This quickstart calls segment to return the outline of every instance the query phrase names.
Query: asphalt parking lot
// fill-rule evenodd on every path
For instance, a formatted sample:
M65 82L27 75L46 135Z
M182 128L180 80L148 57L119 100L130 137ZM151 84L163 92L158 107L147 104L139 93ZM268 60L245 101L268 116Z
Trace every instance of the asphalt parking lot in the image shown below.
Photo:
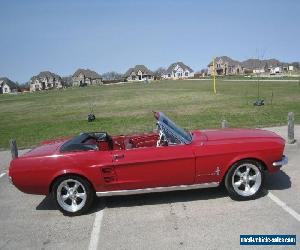
M257 200L241 202L231 200L223 188L128 196L98 199L90 213L86 215L75 217L67 217L58 212L52 200L43 196L38 196L23 194L10 184L4 173L10 159L10 152L0 152L0 249L122 249L254 249L258 247L247 247L239 245L239 234L297 234L297 247L289 247L288 249L300 249L300 223L300 143L292 145L287 145L285 154L289 157L289 164L276 174L268 175L266 179L266 189L263 196ZM280 133L284 133L284 128L272 129ZM300 128L298 125L296 137L299 141ZM267 247L267 249L282 249L282 247Z

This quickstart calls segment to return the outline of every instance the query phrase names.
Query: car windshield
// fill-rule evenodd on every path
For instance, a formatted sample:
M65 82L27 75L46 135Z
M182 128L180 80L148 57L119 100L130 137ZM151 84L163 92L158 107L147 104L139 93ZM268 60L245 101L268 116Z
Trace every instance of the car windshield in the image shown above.
M154 114L156 115L155 116L161 126L161 127L164 131L165 135L166 135L170 138L167 139L171 139L174 143L178 143L179 140L181 144L182 143L187 144L191 143L192 139L192 138L191 134L183 129L177 125L163 113L162 112L158 112Z

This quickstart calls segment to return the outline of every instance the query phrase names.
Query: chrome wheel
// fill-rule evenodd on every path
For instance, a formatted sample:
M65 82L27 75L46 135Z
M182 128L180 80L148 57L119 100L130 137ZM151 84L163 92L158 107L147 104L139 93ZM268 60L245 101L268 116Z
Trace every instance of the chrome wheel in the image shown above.
M63 210L74 213L78 211L83 208L86 202L87 198L87 193L85 188L83 184L77 180L73 179L67 179L63 181L62 181L57 188L56 196L58 204L60 205Z
M239 195L245 197L254 195L260 188L262 183L262 175L260 170L256 165L249 163L243 163L236 168L232 176L232 186L235 192Z

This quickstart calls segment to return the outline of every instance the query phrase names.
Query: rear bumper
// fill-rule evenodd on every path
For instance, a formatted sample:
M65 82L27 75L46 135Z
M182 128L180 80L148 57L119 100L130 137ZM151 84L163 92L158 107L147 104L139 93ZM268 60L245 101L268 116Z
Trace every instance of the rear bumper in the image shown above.
M12 177L8 176L9 181L12 185L13 184Z
M274 163L272 164L274 167L278 167L279 168L283 166L283 165L287 165L288 163L288 157L284 155L283 155L281 160L276 162L272 162Z

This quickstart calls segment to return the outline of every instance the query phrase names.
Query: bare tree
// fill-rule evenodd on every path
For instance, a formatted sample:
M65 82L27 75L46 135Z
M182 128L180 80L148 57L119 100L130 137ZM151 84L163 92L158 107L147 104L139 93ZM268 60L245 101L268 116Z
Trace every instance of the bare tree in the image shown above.
M204 68L200 70L201 75L207 75L208 74L208 70L205 68Z
M257 48L256 53L257 54L255 59L256 59L254 67L256 70L254 73L256 74L257 84L257 99L254 103L255 106L260 106L264 105L264 101L260 96L260 79L262 72L263 74L262 70L264 69L265 65L263 65L263 61L265 54L265 50L259 51Z
M122 74L114 71L110 71L112 72L107 72L102 74L102 79L105 80L117 80L122 78L123 76Z
M162 76L166 73L166 69L162 67L159 67L158 69L154 71L154 76L156 80L158 80L162 79Z

